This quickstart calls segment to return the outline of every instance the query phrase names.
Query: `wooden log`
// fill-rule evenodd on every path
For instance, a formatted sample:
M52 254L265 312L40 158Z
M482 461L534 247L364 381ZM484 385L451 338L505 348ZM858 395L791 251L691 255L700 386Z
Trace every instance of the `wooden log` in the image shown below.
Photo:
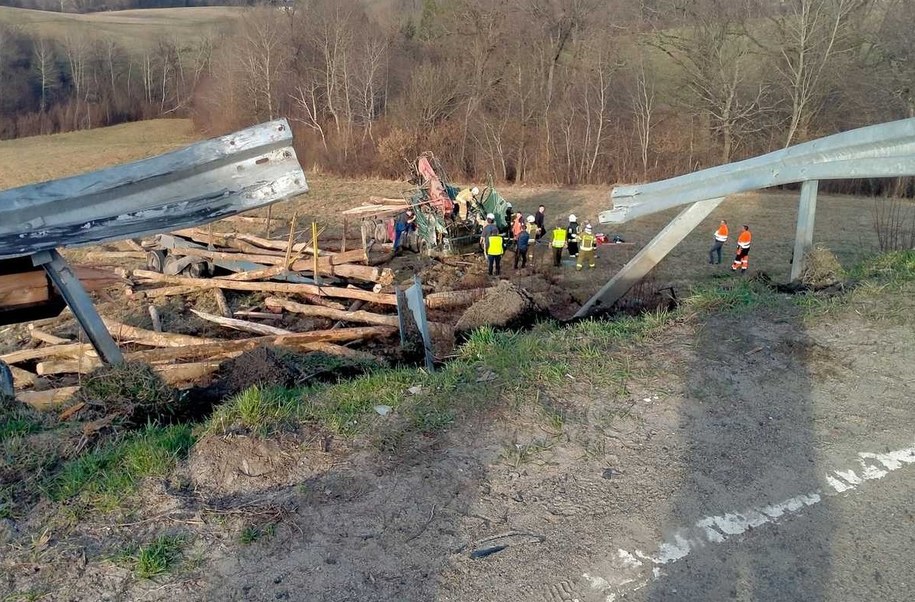
M339 310L344 310L346 309L344 305L338 302L330 301L318 296L309 294L300 294L299 296L312 304L329 308Z
M359 310L366 303L358 300L352 303L347 309L348 312L353 312ZM332 327L334 329L343 327L346 322L342 320L338 320Z
M153 363L180 360L223 357L229 354L251 350L261 345L271 345L309 351L309 346L314 343L339 342L390 336L397 333L396 328L385 326L371 326L367 327L316 331L278 336L268 336L237 340L227 340L214 343L181 347L146 350L127 354L127 360Z
M491 289L487 288L467 289L466 290L432 293L425 296L425 303L428 309L438 309L470 305L484 296Z
M218 280L241 281L250 281L267 280L286 273L289 271L283 266L273 266L266 269L240 272L229 275L216 277Z
M0 359L8 364L15 364L33 360L51 357L78 357L86 350L91 349L88 345L81 343L72 343L64 345L59 345L21 350L0 355Z
M308 345L304 350L311 352L320 352L350 359L375 362L381 364L386 363L384 360L373 354L367 352L351 349L348 347L331 343L321 342L316 342Z
M81 387L75 386L43 391L24 392L17 394L17 398L22 402L40 411L44 411L56 408L67 402Z
M240 282L223 280L197 279L179 276L170 276L145 270L134 270L132 274L134 278L171 284L179 286L145 290L147 297L152 297L187 294L189 289L198 291L219 288L230 290L294 294L308 294L324 298L326 297L363 300L372 303L384 305L396 305L396 297L392 294L374 293L355 288L323 287L307 284L272 282Z
M152 321L153 327L154 332L159 333L163 332L161 321L157 308L153 305L148 305L148 312Z
M103 365L101 361L97 358L80 358L82 359L54 360L48 360L42 361L36 364L36 371L39 376L46 376L60 374L85 374Z
M393 272L389 269L354 264L341 258L340 263L333 263L338 255L330 257L318 257L317 266L319 274L372 282L389 283L393 281ZM246 261L267 266L285 266L283 257L242 253L232 253L202 249L193 249L193 256L214 261ZM314 273L315 268L313 260L295 260L288 268L290 271ZM349 252L356 253L362 258L362 251Z
M265 336L294 334L293 332L272 326L250 322L243 320L218 316L197 310L191 308L191 312L203 319L226 327L241 331L264 335Z
M128 259L133 260L145 260L146 256L145 251L87 251L79 254L78 258L83 261L97 263L103 263L107 261Z
M262 248L277 251L284 251L286 247L286 242L267 239L244 233L235 233L233 236L239 240L255 245ZM294 252L314 255L314 248L308 243L298 243L293 245L292 250ZM320 251L318 256L329 256L334 254L328 251Z
M207 229L195 228L190 228L172 232L173 235L182 237L203 244L232 248L245 253L274 255L282 257L283 253L274 253L273 251L262 248L240 239L233 233L214 233L210 234Z
M219 340L171 333L160 333L127 325L103 316L102 319L109 331L115 339L125 340L147 346L154 347L177 347L217 342Z
M0 307L7 307L45 302L50 299L52 289L43 270L35 270L26 272L0 275ZM76 274L88 292L98 290L124 281L111 271L83 266L73 266Z
M269 308L281 308L299 314L314 317L320 317L347 322L365 323L374 325L389 326L399 328L399 318L395 315L387 315L358 310L352 311L341 311L318 306L307 305L284 299L270 297L265 300L265 305ZM447 336L452 333L449 326L435 322L428 322L430 331L437 336Z
M18 387L34 386L38 380L38 376L33 373L15 366L8 366L13 376L15 386Z
M205 361L180 364L168 364L151 366L167 384L172 385L193 381L215 372L219 365L220 361ZM64 374L85 374L103 365L98 359L89 361L66 360L62 361L47 361L38 363L36 367L41 376Z
M253 311L246 311L236 311L234 315L249 318L272 320L282 319L283 316L280 314L265 312Z
M46 332L38 328L33 324L29 324L28 328L31 338L35 339L35 340L48 343L52 345L62 345L71 343L71 340L56 336Z
M201 292L201 288L196 286L175 286L171 287L162 287L154 289L135 291L128 291L128 297L138 300L163 297L188 295Z
M399 327L399 322L397 316L380 314L363 311L354 311L338 310L320 306L303 304L288 300L269 296L264 302L268 308L279 308L299 314L312 317L318 317L344 321Z
M229 305L224 293L221 288L214 289L214 294L216 301L221 313L224 318L232 318L233 316L232 312Z

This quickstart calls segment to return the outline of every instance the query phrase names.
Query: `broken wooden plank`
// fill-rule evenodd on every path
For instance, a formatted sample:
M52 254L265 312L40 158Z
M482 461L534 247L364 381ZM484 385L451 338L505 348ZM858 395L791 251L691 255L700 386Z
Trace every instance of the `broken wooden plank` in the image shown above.
M224 293L223 293L222 289L216 288L214 292L215 299L221 313L224 318L232 318L233 316L232 312L229 305Z
M29 334L33 339L53 345L62 345L72 343L72 341L46 332L38 328L33 323L28 325Z
M45 411L59 407L69 400L81 387L74 386L42 391L38 391L22 392L17 394L17 398L22 402L40 411Z

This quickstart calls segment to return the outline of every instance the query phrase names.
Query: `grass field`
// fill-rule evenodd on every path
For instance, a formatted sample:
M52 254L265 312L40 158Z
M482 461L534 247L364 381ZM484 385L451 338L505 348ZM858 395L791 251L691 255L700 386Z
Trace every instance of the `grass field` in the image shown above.
M132 10L83 14L73 14L6 7L0 7L0 22L20 27L30 33L62 41L69 37L87 36L91 38L114 39L130 51L140 51L154 45L159 38L164 35L179 42L185 42L226 31L243 14L243 9L232 7L173 8Z

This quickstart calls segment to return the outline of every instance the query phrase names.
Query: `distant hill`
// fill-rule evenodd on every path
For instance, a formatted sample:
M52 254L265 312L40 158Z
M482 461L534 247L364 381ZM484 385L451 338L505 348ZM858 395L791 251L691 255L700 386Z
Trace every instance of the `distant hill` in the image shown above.
M212 7L148 9L129 10L83 14L65 13L6 7L0 7L0 22L20 27L27 32L48 38L62 40L69 36L83 36L112 39L128 49L137 50L152 45L163 33L180 41L199 39L208 32L217 33L230 29L243 12L243 7Z

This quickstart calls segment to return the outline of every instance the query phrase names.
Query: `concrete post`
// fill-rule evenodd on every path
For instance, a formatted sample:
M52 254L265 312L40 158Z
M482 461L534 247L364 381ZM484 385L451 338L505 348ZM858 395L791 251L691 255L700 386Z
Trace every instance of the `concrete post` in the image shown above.
M798 212L796 235L790 278L791 282L799 281L805 268L807 254L813 245L813 236L818 186L818 180L803 181Z
M602 309L608 309L637 283L697 226L717 208L725 198L721 197L702 201L692 204L680 213L635 256L595 295L575 314L577 318L586 317Z

